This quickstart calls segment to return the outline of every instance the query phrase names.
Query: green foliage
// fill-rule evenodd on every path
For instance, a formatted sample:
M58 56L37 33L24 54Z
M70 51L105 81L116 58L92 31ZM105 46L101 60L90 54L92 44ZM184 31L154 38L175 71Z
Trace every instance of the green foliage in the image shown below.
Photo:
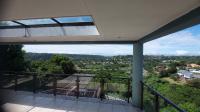
M61 67L64 73L68 74L72 74L76 72L75 67L75 66L72 61L68 58L63 56L57 55L56 55L52 56L52 58L50 60L50 62L56 65Z
M164 77L168 77L172 74L178 73L177 72L177 68L176 70L177 63L173 63L175 62L171 63L168 65L168 69L164 70L163 70L159 73L159 77L162 77L160 78Z
M200 89L198 89L185 85L180 85L170 84L164 81L155 75L152 74L151 76L145 77L145 82L149 85L150 85L158 91L164 96L172 101L176 104L177 104L181 107L189 112L200 112L198 111L193 111L200 107ZM171 111L171 107L168 107L164 106L165 108L161 111L164 112L169 112L167 111L173 112L173 108ZM147 100L147 101L151 99L151 97L144 97L146 98L145 101ZM186 106L188 102L191 105ZM162 103L161 105L163 105Z
M193 79L188 81L187 80L187 84L192 87L194 87L200 89L200 79Z
M189 102L184 103L180 104L180 107L183 108L188 112L200 112L200 107L199 107L193 103Z
M63 70L61 66L58 66L55 64L50 63L48 66L48 71L51 73L63 73Z
M197 63L200 59L198 56L144 56L144 68L147 72L147 76L144 78L146 83L154 88L158 91L164 96L169 99L182 108L190 112L198 112L200 105L200 89L196 88L199 87L197 82L195 81L191 84L185 85L181 85L171 84L163 80L159 77L166 77L170 76L171 78L176 80L178 76L174 75L177 72L176 67L185 68L187 63ZM73 63L76 64L77 72L82 73L87 73L96 74L97 77L107 77L113 80L106 80L106 81L114 84L119 82L125 85L123 88L126 89L126 81L119 81L112 78L113 77L126 77L130 76L132 69L131 63L132 59L132 56L116 56L112 57L94 56L70 55L70 57L73 57ZM64 73L64 67L66 67L65 72L70 71L68 66L75 66L69 64L69 60L64 58L66 55L52 56L52 54L43 54L38 57L38 59L43 60L38 62L32 62L32 66L36 68L36 70L42 71L59 72ZM146 110L148 108L149 112L154 112L153 105L154 107L154 96L145 90L144 95ZM154 68L161 64L165 65L169 69L159 75L155 74ZM172 106L165 106L161 100L161 112L176 112ZM119 92L109 92L114 96L127 96L123 92L116 90ZM35 61L37 56L36 54L32 57ZM119 86L117 89L122 90ZM65 56L61 58L60 56Z
M169 74L167 70L164 70L159 73L159 77L168 77L169 75Z
M26 52L22 51L22 47L24 46L20 45L1 45L0 48L0 71L26 71L24 70L28 69L28 65L29 65L27 61L25 61L24 57L24 53Z
M36 72L43 73L61 73L72 74L76 72L75 66L72 61L68 58L63 56L58 55L54 55L49 59L51 60L41 61L42 60L38 61L32 61L31 66L32 69L31 70Z
M110 76L110 73L105 70L101 69L97 71L96 77L100 77L98 78L103 77Z
M167 71L169 74L173 74L177 72L176 65L175 63L171 63L169 66L169 69L168 67Z

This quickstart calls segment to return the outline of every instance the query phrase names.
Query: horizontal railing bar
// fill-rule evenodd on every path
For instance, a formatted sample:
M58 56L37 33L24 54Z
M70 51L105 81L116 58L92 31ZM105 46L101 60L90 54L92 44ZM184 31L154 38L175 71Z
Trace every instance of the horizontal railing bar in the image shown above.
M171 105L175 108L181 112L186 112L186 111L177 106L177 105L170 100L161 95L160 93L155 90L154 89L143 82L141 80L141 83L145 86L156 95L157 95L161 98L166 102Z
M95 24L92 22L78 22L74 23L64 23L56 24L58 23L48 24L40 24L30 25L26 25L26 28L35 28L50 27L60 27L62 24L63 27L68 26L92 26ZM25 26L21 25L17 26L0 26L0 29L14 29L21 28L25 28Z
M45 73L47 74L43 74L41 75L52 76L72 76L77 77L75 76L84 77L89 77L98 78L113 79L130 79L131 81L131 78L127 77L99 77L92 75L78 75L74 74L76 75L65 74L61 74L49 73ZM0 74L3 74L16 75L16 74L20 76L21 75L35 75L40 74L42 73L32 72L21 72L7 71L2 71L4 72L0 72Z

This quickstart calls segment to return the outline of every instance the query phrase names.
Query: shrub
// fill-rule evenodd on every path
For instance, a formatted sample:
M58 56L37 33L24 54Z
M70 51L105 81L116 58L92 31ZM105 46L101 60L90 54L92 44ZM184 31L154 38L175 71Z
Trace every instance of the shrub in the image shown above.
M178 75L177 74L174 74L170 75L170 78L176 81L177 81L178 77Z
M187 80L187 84L192 87L199 88L200 90L200 79L193 79L188 81Z

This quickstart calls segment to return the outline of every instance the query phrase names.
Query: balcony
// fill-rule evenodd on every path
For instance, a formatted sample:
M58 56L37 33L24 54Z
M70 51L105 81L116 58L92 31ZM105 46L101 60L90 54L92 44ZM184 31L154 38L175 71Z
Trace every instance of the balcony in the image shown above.
M44 112L48 111L57 112L89 112L89 111L93 112L97 111L116 112L120 111L123 112L125 111L130 112L140 112L140 109L133 107L129 101L130 97L130 80L129 78L113 78L112 80L108 80L108 78L102 77L100 78L90 74L77 74L73 75L59 74L42 74L44 75L33 73L23 73L8 72L4 73L1 73L2 78L1 83L1 96L5 99L2 108L9 112L40 112L38 111ZM125 84L129 85L128 87ZM121 90L119 89L124 88Z
M142 82L141 83L141 94L140 100L142 101L139 108L133 106L131 94L131 79L127 77L95 77L95 75L89 74L76 74L72 75L62 74L44 74L21 72L2 72L0 84L1 84L1 92L0 96L3 98L2 108L9 112L44 112L48 111L53 112L93 112L97 111L114 112L141 112L142 110L146 110L146 105L143 104L144 98L146 94L150 94L152 97L151 111L159 112L162 107L169 107L175 111L186 112L181 109L175 104L166 98L149 86Z

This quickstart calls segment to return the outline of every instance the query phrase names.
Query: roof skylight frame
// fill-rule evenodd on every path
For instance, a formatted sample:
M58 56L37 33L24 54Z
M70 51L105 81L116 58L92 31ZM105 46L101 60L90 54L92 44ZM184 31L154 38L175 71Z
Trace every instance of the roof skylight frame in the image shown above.
M31 19L15 20L9 21L14 25L4 25L0 26L0 31L4 31L5 33L2 32L2 37L10 37L10 34L14 34L12 32L12 30L16 32L16 35L11 35L11 37L16 37L19 35L21 38L21 34L15 31L19 29L19 32L23 33L24 34L23 37L46 36L81 36L96 35L100 35L95 24L94 23L92 16L78 16L76 17L60 17L64 19L73 18L72 20L63 22L58 20L58 16L57 18L53 18ZM38 23L37 20L48 20L48 21L44 23L40 21ZM20 31L24 29L24 33ZM35 25L34 22L34 21L36 21ZM30 24L27 23L31 22L30 23ZM77 21L76 19L77 17ZM51 22L48 22L49 21ZM8 32L9 31L11 32Z
M50 18L46 18L28 19L18 20L8 21L11 22L15 23L18 25L9 26L11 25L0 26L0 29L11 29L15 28L13 29L18 28L31 28L46 27L57 27L61 26L59 27L66 26L93 26L95 25L93 20L92 16L76 16L72 17L62 17ZM84 20L86 21L80 20L81 21L76 20L77 22L74 21L70 22L61 22L57 19L60 18L64 18L62 19L71 18L78 18L76 19L85 18L91 18L87 20ZM36 24L31 23L33 24L25 24L27 23L23 21L27 21L31 20L29 21L42 20L47 20L47 19L53 22L48 24L47 23L41 24L37 23L39 24L36 23Z

